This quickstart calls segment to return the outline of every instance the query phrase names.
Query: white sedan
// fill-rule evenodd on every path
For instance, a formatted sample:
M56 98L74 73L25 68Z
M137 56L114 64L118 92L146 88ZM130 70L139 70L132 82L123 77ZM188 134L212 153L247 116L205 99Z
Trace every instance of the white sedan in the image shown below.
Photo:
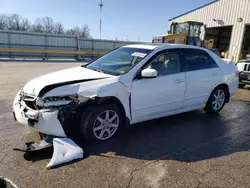
M236 92L239 84L238 73L234 64L227 63L210 50L194 46L162 44L160 45L131 45L119 48L86 65L55 72L31 80L20 90L15 98L13 105L14 116L17 121L44 134L62 137L66 137L75 131L81 132L84 137L89 140L106 140L110 138L122 127L144 121L198 109L203 109L209 113L218 113Z

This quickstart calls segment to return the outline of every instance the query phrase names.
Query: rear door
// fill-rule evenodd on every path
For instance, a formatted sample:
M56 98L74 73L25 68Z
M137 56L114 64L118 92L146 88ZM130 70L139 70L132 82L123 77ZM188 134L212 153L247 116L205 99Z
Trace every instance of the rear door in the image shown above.
M213 88L217 85L220 80L221 76L221 71L219 67L216 63L215 61L206 51L197 49L185 49L184 51L183 49L182 60L186 67L186 88L184 101L183 108L186 108L193 107L205 104Z

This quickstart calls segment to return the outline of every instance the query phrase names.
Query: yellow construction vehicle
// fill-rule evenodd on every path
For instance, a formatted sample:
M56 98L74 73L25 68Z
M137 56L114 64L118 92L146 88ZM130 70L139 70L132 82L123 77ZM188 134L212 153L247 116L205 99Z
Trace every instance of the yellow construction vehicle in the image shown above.
M185 22L180 23L176 22L173 22L170 27L170 29L166 35L156 36L153 38L152 43L164 43L183 44L187 44L191 45L200 46L207 48L212 49L214 44L214 40L213 39L207 40L205 40L206 28L204 24L201 22L187 21Z

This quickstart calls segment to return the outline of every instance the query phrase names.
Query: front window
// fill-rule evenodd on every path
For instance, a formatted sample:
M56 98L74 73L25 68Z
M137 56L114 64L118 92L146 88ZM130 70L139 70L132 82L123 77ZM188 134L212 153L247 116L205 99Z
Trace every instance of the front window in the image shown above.
M105 55L93 62L86 66L86 68L98 71L117 76L122 75L127 73L143 59L145 58L145 56L149 54L152 50L147 49L133 48L122 47L122 48L117 49Z
M159 55L155 58L152 61L146 68L155 69L157 72L158 76L162 76L170 74L173 74L181 72L181 68L180 57L178 53L176 52L169 52L167 53L163 53Z

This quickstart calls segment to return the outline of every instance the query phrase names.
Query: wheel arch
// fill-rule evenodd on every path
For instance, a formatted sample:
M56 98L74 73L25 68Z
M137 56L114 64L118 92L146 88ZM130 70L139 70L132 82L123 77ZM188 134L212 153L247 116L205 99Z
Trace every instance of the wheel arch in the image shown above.
M124 117L126 117L126 114L125 109L121 101L116 97L112 96L109 96L107 97L98 98L97 100L97 104L115 104L120 108L122 113L123 113Z
M219 87L224 87L226 91L226 97L225 102L228 103L230 99L230 94L229 87L226 83L222 83L220 84L213 88L213 89L210 94L211 95L215 89L217 89Z
M119 108L120 109L122 114L124 118L124 124L127 126L129 126L130 122L129 118L130 114L127 114L124 106L120 100L117 97L113 96L107 96L103 97L96 97L95 99L87 101L87 102L82 104L77 107L76 111L82 113L89 107L91 106L103 104L116 104Z

